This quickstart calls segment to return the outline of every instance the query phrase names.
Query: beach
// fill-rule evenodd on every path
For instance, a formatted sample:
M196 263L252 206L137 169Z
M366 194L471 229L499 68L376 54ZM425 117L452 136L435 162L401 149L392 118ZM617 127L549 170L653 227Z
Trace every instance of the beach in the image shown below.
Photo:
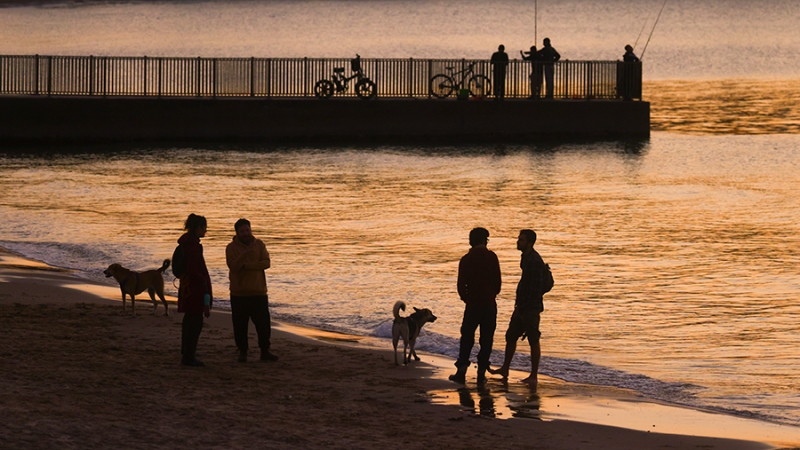
M436 448L638 449L661 448L747 449L774 448L775 444L642 431L557 419L493 418L457 405L436 405L433 392L457 392L458 386L445 380L448 373L425 354L422 362L396 368L390 350L354 345L358 338L275 323L272 349L281 359L274 363L259 363L256 349L251 349L249 363L237 363L229 315L215 310L203 329L198 352L207 367L193 368L179 366L180 319L173 303L168 318L161 305L153 316L150 300L137 302L137 316L123 315L120 302L113 299L115 288L76 278L68 271L41 264L4 251L0 255L0 381L4 394L0 403L4 424L0 433L0 448L187 448L191 447L216 448ZM542 405L569 392L555 381L544 379L538 398ZM468 391L478 391L473 383L467 382ZM501 382L491 379L490 390ZM512 374L510 385L520 385ZM635 411L637 402L628 403Z

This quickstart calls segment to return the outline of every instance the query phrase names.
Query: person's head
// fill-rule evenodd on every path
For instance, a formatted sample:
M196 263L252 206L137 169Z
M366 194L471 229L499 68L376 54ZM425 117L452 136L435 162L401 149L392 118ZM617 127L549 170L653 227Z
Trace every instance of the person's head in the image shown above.
M249 220L241 218L234 224L235 231L237 236L243 243L247 244L251 243L254 239L252 233L251 224Z
M207 219L203 216L198 215L191 213L185 221L184 228L186 231L199 237L204 237L207 229Z
M517 248L519 251L526 252L533 248L536 240L536 234L533 230L529 229L524 229L520 231L517 243Z
M532 54L536 53L537 50L535 45L530 47L530 53Z
M503 52L505 49L504 45L501 44L500 46L499 44L498 51Z
M625 47L625 51L628 52L632 52L633 50L633 49L631 45L626 45Z
M486 245L488 241L489 233L487 229L480 227L478 227L471 230L469 236L469 240L470 246L474 247L480 245Z
M549 47L551 45L550 40L549 38L544 38L543 43L543 44L545 47Z

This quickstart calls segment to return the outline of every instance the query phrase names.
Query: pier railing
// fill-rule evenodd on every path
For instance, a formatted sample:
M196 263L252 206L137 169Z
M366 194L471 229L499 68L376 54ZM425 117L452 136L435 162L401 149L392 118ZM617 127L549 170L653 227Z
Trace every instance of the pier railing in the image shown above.
M345 68L344 76L352 75L350 59L290 58L225 58L119 57L14 55L8 56L0 55L0 94L104 96L207 97L269 97L284 98L315 97L315 83L323 79L331 79L335 68ZM456 72L472 67L472 75L486 77L493 86L499 81L493 77L492 67L488 60L444 59L364 59L360 60L363 75L374 81L378 98L434 98L432 82L434 75ZM553 65L554 90L553 97L559 99L641 99L642 63L625 63L618 61L559 61ZM506 98L526 98L536 95L535 82L544 79L542 67L535 67L531 61L512 60L507 67L504 85ZM356 97L354 78L343 91L335 93L333 97ZM451 96L455 97L460 87L469 88L469 75L462 86L457 86ZM493 90L471 94L493 98ZM538 96L544 97L546 92L543 84ZM461 75L452 77L457 85L461 80Z

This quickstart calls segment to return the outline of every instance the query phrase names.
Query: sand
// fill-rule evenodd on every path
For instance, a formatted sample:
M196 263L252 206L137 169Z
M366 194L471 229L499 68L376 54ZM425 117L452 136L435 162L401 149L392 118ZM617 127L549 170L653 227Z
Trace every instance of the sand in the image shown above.
M776 447L758 442L658 433L559 419L584 410L596 415L590 402L618 401L546 378L538 396L528 393L515 410L505 408L515 396L525 396L524 385L514 381L505 386L495 378L482 393L472 383L462 390L445 379L452 361L425 355L422 362L396 368L388 341L385 349L370 348L358 338L275 324L272 350L281 360L268 363L258 361L257 349L251 349L249 363L237 363L229 314L214 310L201 335L198 356L207 367L192 368L179 365L181 315L172 304L169 318L161 305L154 316L150 301L137 302L137 317L123 315L116 288L90 285L67 271L58 270L0 251L0 417L0 448L266 448L399 449L450 448L621 449L755 449ZM533 405L531 414L524 414L525 405ZM486 398L490 406L479 412ZM637 406L628 407L635 417ZM511 418L515 414L534 418Z

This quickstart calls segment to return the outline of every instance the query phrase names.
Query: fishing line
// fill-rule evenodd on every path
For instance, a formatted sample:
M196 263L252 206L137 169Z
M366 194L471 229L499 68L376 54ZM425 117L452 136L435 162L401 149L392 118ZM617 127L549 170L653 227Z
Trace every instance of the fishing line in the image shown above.
M640 60L642 60L646 51L647 47L649 44L651 38L663 11L665 6L666 6L667 0L664 0L664 2L655 22L644 48L640 57Z

